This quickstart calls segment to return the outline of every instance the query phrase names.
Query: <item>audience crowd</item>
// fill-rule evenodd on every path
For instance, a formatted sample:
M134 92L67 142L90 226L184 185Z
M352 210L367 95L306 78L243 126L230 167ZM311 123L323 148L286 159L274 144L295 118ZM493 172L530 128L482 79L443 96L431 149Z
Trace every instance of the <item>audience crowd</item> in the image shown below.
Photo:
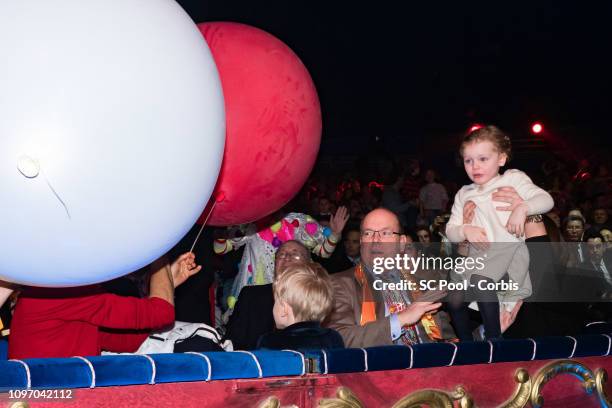
M385 171L366 173L360 169L342 174L322 174L316 169L297 196L278 213L252 224L225 228L208 227L192 252L188 251L198 230L197 225L174 249L149 267L113 281L94 286L68 289L23 287L0 281L0 340L9 340L9 358L65 357L113 352L134 352L151 333L162 332L176 320L207 324L224 339L232 340L234 350L363 347L393 344L407 345L426 342L452 342L469 339L504 338L578 334L590 322L610 320L609 302L612 297L612 181L607 162L569 162L551 158L537 171L527 172L534 184L551 196L555 204L544 213L529 215L515 231L529 247L527 256L532 292L506 306L490 308L479 302L479 311L471 303L468 315L462 314L460 328L450 294L440 290L373 290L373 280L379 278L390 286L425 275L450 280L449 271L427 268L412 271L396 270L376 276L372 271L374 258L407 254L412 257L465 257L477 243L449 238L446 228L459 186L456 177L418 160L391 160ZM518 190L501 184L492 198L513 208L523 202ZM460 209L459 228L474 223L474 208L467 204ZM590 291L581 298L563 294L578 285ZM191 351L215 350L214 340L195 344ZM550 251L534 251L530 245L548 245ZM489 320L493 309L495 325Z

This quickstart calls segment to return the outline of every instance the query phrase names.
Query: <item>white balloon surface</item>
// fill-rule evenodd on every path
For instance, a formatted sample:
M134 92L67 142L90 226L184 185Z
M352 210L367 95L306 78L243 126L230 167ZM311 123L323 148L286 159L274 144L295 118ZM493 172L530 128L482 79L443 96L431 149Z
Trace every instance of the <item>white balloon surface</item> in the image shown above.
M176 244L198 218L213 190L219 171L224 147L225 123L223 96L218 73L209 49L196 26L178 4L170 0L25 0L0 2L0 216L0 280L42 286L75 286L108 280L135 270L151 262Z

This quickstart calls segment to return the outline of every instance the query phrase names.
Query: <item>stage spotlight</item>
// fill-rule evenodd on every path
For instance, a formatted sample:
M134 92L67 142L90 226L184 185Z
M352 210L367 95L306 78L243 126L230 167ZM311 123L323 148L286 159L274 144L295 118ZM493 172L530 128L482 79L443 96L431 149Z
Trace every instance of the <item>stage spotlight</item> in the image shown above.
M543 125L541 123L537 122L532 125L531 130L533 134L538 134L542 133L543 129Z

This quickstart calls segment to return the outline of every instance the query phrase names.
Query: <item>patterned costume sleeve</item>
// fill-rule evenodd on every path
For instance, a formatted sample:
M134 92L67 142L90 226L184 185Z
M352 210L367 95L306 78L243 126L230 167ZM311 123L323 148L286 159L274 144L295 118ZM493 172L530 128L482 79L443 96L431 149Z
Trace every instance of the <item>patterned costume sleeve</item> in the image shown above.
M244 245L250 240L251 236L243 236L243 237L228 239L229 240L223 239L215 239L213 246L215 254L222 255L227 253L234 249L239 248Z
M325 258L329 258L334 251L339 239L328 227L321 226L318 222L309 215L298 213L289 213L286 218L291 222L296 219L299 223L299 227L296 229L295 238L307 247L311 252L320 257Z

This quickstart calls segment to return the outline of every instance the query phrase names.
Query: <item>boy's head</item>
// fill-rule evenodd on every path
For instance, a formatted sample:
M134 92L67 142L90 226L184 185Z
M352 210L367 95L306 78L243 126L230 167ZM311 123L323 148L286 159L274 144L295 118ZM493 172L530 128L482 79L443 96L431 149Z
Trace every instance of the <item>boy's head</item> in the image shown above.
M333 303L333 290L328 273L319 264L310 262L289 266L281 275L276 277L273 287L275 300L273 311L274 318L277 328L282 329L294 323L306 321L313 321L322 322L331 311Z

